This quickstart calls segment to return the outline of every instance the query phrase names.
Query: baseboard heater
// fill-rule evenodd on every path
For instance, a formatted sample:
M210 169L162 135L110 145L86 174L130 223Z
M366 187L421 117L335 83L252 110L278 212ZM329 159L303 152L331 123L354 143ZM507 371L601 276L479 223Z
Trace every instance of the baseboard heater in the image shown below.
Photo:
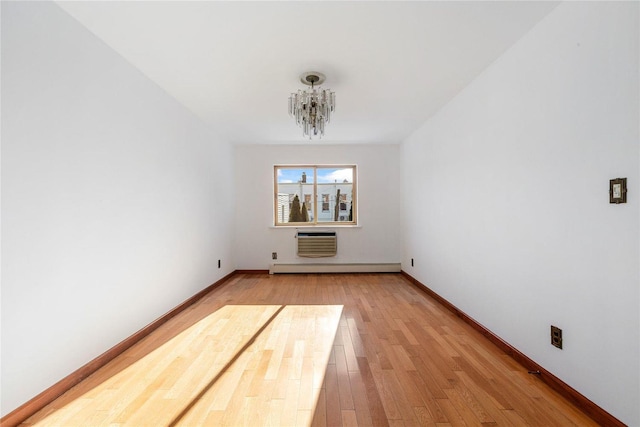
M284 264L271 264L269 271L270 274L286 273L388 273L401 271L401 263L294 263Z

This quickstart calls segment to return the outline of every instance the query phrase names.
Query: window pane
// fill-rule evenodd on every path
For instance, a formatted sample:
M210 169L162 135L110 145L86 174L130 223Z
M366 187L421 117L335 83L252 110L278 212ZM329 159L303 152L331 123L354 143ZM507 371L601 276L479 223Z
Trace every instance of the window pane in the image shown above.
M281 167L276 169L277 181L277 198L276 223L303 222L313 222L313 207L312 198L314 189L313 182L314 173L312 168L283 168Z
M318 193L322 195L322 210L318 216L318 222L349 222L353 221L353 168L350 167L346 168L317 168Z

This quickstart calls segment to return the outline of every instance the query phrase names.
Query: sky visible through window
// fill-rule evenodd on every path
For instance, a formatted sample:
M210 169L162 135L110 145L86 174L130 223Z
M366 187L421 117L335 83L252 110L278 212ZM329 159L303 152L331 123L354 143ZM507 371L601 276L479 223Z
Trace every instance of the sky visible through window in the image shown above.
M352 168L317 168L317 175L318 183L332 183L336 182L341 183L347 180L347 182L353 183ZM313 168L305 169L306 168L284 169L280 168L278 171L278 183L295 183L301 180L302 173L305 172L307 177L306 182L309 183L313 183Z

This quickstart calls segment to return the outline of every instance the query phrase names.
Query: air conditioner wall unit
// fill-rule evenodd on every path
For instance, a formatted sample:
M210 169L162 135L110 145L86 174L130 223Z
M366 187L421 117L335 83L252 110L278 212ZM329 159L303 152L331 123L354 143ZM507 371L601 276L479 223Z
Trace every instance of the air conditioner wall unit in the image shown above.
M337 255L337 235L335 231L298 231L296 235L297 245L297 255L300 257L332 257Z

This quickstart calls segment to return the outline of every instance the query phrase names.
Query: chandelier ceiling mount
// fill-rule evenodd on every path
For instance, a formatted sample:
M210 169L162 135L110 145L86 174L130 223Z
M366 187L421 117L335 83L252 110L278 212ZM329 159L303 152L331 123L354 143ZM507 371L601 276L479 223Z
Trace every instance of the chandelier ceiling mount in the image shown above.
M303 73L300 77L300 80L302 83L313 87L315 85L321 85L326 79L325 75L321 73L313 71Z

